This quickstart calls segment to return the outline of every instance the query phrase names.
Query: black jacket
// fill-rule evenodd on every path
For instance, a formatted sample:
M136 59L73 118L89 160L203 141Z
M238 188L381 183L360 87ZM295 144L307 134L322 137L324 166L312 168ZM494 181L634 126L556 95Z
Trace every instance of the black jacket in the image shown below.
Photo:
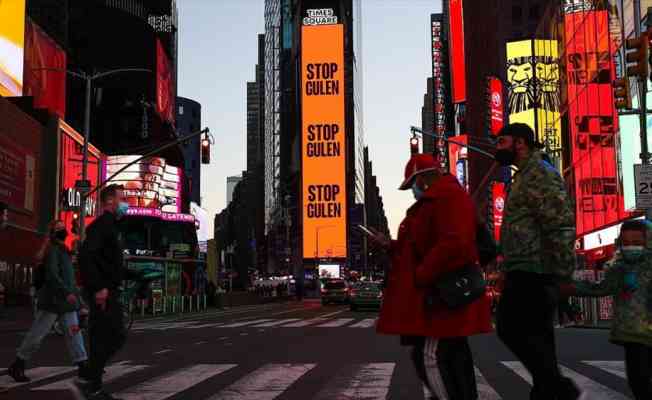
M113 290L120 286L126 277L126 271L123 260L123 248L120 239L116 216L110 212L105 212L89 225L86 231L86 238L82 245L80 253L80 273L83 286L90 293L95 293L104 288Z

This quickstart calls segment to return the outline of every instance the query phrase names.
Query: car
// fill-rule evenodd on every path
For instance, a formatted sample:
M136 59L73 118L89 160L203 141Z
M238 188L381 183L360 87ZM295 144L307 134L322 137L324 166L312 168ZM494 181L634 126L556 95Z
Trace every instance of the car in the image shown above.
M378 309L381 307L383 298L382 285L376 282L366 282L358 285L350 291L349 298L350 296L350 310L355 311L361 308L374 308Z
M349 299L349 287L347 283L342 279L329 279L324 281L323 280L321 291L321 300L323 305L333 303L346 304Z

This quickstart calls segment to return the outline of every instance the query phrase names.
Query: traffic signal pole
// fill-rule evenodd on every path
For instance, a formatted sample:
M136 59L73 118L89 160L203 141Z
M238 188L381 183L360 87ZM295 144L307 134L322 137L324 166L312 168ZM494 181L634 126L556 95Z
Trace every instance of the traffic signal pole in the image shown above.
M647 95L647 74L638 74L637 78L639 103L639 125L640 129L641 151L640 157L643 164L650 164L650 155L648 151L647 130L647 103L646 99ZM634 0L635 34L637 38L641 38L643 40L648 40L648 37L642 35L641 28L641 4L640 0ZM645 54L645 63L647 66L649 54ZM649 27L652 20L645 23ZM648 44L644 44L646 49Z

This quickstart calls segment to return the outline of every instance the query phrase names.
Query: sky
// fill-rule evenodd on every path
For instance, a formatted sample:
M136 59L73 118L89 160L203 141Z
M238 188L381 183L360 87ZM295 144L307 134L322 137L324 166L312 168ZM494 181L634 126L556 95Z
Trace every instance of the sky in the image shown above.
M202 125L209 128L215 140L211 150L211 165L202 165L202 206L209 212L211 238L213 230L213 216L226 206L226 177L239 174L246 168L246 82L255 80L255 65L257 61L257 33L264 33L264 0L178 0L179 14L179 70L178 95L198 101L202 106ZM409 129L411 125L419 126L427 77L431 75L430 46L430 14L441 10L441 2L437 0L362 0L362 18L363 86L365 137L383 198L393 237L407 209L414 201L411 193L396 190L402 180L404 167L409 157Z

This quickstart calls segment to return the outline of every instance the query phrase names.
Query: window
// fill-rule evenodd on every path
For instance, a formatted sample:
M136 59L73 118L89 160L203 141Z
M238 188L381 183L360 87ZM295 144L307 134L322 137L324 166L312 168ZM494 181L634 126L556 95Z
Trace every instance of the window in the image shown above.
M179 115L183 115L184 113L184 109L183 105L180 105L179 108Z
M529 14L529 19L532 21L538 21L539 19L539 7L538 5L534 5L530 7Z
M521 6L515 5L512 8L512 23L517 25L521 24L522 18L522 10Z

